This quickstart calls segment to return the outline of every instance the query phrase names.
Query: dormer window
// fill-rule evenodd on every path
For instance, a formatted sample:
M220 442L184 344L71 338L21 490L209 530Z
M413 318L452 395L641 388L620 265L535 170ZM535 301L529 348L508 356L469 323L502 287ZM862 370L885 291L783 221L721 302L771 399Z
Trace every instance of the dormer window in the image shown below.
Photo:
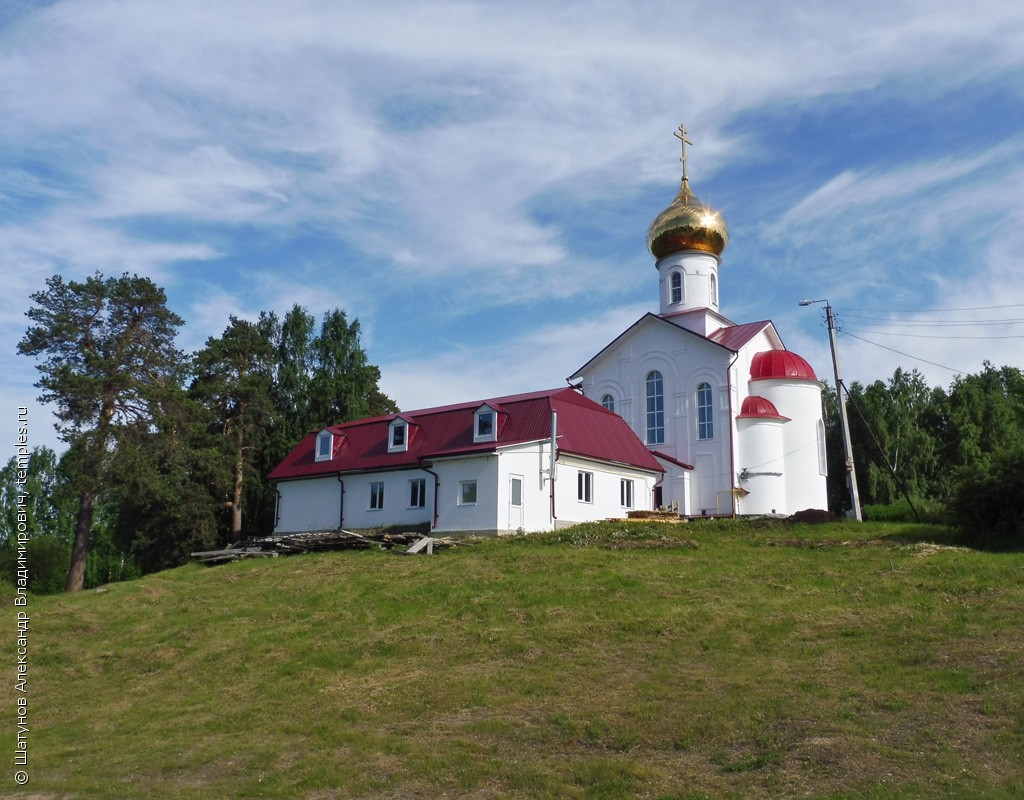
M325 429L318 434L316 439L315 460L316 462L332 460L334 437L331 432Z
M408 422L400 417L396 417L390 424L389 429L388 452L404 452L408 450L409 430L409 426Z
M496 441L497 425L497 414L495 410L485 405L475 412L474 423L474 443Z

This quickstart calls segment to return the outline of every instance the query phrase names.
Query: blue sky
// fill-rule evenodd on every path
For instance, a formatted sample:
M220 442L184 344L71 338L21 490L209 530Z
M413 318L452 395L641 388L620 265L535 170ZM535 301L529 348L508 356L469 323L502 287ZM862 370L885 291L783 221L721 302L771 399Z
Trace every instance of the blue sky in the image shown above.
M675 196L681 171L675 127L684 121L690 133L689 174L696 193L723 213L732 234L720 271L722 311L737 323L771 317L786 342L828 379L831 365L820 309L796 306L805 297L830 299L843 326L841 357L847 380L887 378L897 366L920 369L932 385L948 386L956 371L977 372L985 359L1024 368L1024 258L1024 4L1006 1L725 2L708 5L607 0L599 3L399 2L15 2L0 7L0 266L6 285L0 315L4 342L0 404L12 442L17 406L30 406L33 444L56 445L50 413L36 404L34 362L16 353L30 299L54 272L71 279L129 271L154 278L185 322L179 346L193 351L237 317L302 305L317 314L338 306L360 320L368 356L382 369L382 388L405 409L564 385L564 378L644 312L657 309L657 275L644 243L647 225Z

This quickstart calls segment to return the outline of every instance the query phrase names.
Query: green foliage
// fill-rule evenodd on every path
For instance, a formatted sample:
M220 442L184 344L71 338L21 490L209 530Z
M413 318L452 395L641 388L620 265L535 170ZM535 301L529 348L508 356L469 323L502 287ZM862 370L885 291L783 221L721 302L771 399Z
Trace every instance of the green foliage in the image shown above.
M27 460L27 466L22 472L16 457L12 457L0 472L0 544L8 544L15 541L18 527L17 513L20 499L26 515L25 524L30 538L37 539L44 536L68 544L71 540L76 507L76 500L61 469L55 452L47 447L39 447L32 450Z
M919 521L940 524L944 523L947 517L945 505L939 501L918 497L911 498L913 505L904 497L898 497L893 502L886 504L871 504L863 506L863 516L865 520L880 522L912 522Z
M272 313L262 314L259 324L277 352L271 393L272 413L264 444L257 457L256 472L263 477L311 430L364 417L389 413L399 410L394 402L378 389L380 370L370 363L361 343L358 319L349 323L346 314L338 309L325 313L320 325L306 310L297 305L289 310L281 321ZM276 493L263 479L251 481L246 490L253 513L247 517L246 529L266 535L273 530Z
M1019 522L1013 503L1021 479L1008 467L1014 463L1014 454L1024 450L1024 373L1012 366L996 368L987 361L979 374L957 377L947 391L927 387L919 373L897 370L888 382L877 381L865 388L855 383L850 388L849 416L859 488L866 517L878 520L905 520L914 516L903 494L908 493L925 520L940 520L947 505L960 527L980 541L1014 539ZM841 507L845 497L842 450L835 393L828 391L825 398L829 475L830 507Z
M47 280L47 289L31 295L35 305L26 313L33 323L17 346L22 354L39 358L41 400L55 405L62 437L69 445L70 480L79 497L70 564L66 585L69 590L83 589L97 495L109 485L108 467L117 428L132 425L150 425L153 407L180 379L184 358L174 345L176 331L183 321L166 307L165 293L148 279L125 274L118 278L104 278L98 273L83 282L66 282L58 274Z
M972 467L963 467L951 506L952 515L958 527L973 543L989 546L1024 548L1024 445L1012 444L978 460Z

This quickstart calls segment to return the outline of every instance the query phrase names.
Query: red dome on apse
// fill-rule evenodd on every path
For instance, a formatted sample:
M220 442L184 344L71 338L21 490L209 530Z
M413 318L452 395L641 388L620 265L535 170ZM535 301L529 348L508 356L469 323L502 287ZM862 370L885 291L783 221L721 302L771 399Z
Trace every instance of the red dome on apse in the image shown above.
M808 362L796 353L786 350L771 350L757 353L752 359L750 372L751 380L774 379L807 380L816 381L817 377Z
M768 418L780 420L787 420L788 418L781 416L772 402L763 397L755 395L750 395L743 400L738 418Z

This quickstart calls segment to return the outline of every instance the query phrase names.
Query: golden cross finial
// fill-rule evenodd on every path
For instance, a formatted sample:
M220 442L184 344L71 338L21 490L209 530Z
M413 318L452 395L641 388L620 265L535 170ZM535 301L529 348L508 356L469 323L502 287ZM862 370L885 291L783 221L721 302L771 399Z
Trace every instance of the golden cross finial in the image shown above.
M673 135L681 141L681 149L682 175L683 181L687 181L686 146L688 144L692 146L693 142L686 138L687 136L687 132L684 124L680 124L679 128Z

